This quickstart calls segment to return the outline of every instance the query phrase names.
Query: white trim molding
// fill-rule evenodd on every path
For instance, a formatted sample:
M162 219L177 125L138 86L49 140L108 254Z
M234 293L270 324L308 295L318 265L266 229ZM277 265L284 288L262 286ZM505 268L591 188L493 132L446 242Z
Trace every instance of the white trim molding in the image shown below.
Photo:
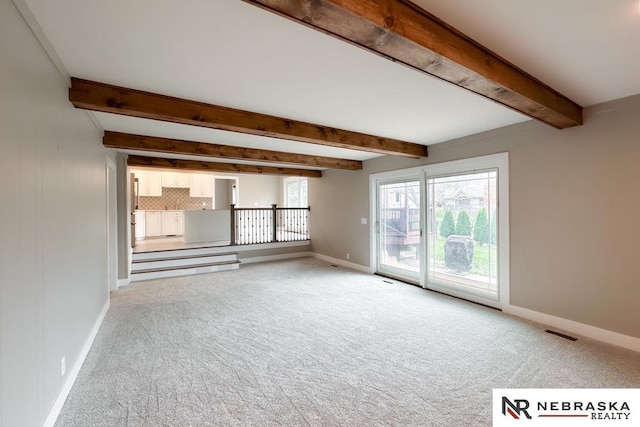
M313 257L333 264L352 269L361 272L369 274L373 274L373 268L369 267L358 264L332 257L314 252Z
M313 253L309 251L303 252L297 252L282 254L262 256L253 257L241 259L240 257L239 261L243 264L247 264L264 262L275 261L307 257L312 257Z
M51 408L43 425L43 427L53 427L76 380L82 366L91 348L108 310L110 306L110 301L107 300L97 318L82 349L75 362L59 394Z
M117 287L118 289L124 286L126 286L130 284L130 278L126 278L124 279L119 279L117 283Z
M628 349L633 351L640 352L640 338L625 335L593 326L566 319L517 306L509 305L503 308L504 313L519 317L556 328L591 339L605 343Z

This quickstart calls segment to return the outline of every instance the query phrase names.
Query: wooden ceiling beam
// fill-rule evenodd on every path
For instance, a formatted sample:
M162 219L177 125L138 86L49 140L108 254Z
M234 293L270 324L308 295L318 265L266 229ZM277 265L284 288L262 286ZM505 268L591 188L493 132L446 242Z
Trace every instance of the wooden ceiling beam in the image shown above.
M243 0L249 3L355 45L359 47L476 93L528 116L542 121L560 129L583 124L582 107L431 14L407 0Z
M155 152L208 157L293 164L334 169L359 170L363 168L362 161L299 154L266 150L189 141L106 131L103 138L103 145L108 148Z
M90 81L72 78L69 99L76 108L170 122L295 141L369 152L414 158L427 157L427 147L423 145L293 120L193 101Z
M250 165L199 161L148 157L132 155L129 155L127 161L128 166L147 167L155 168L172 169L213 172L239 173L271 175L283 175L316 178L320 178L322 175L321 171L315 170L273 167Z

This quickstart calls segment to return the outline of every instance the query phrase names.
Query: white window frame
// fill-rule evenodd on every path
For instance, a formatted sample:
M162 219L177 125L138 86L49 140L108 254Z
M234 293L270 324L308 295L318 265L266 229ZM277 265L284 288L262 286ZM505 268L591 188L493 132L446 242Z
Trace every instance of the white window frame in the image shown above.
M301 208L308 207L308 179L303 177L288 177L283 180L284 207L288 207ZM289 206L288 199L288 189L289 185L294 184L298 185L298 193L300 198L301 193L300 189L300 185L302 182L306 183L307 191L307 197L306 204L302 206Z
M421 244L421 257L420 286L430 289L444 292L450 295L479 303L500 309L505 309L509 306L510 298L510 290L509 209L509 159L508 152L471 158L370 175L370 215L372 219L370 227L370 270L373 274L378 268L378 251L376 223L377 217L377 189L379 183L409 177L414 177L419 173L421 184L421 228L425 236L427 228L427 220L426 215L428 204L426 186L426 180L430 178L496 169L498 174L498 193L497 210L499 219L497 224L498 252L498 289L499 301L494 301L484 297L465 292L461 292L430 282L427 276L427 267L429 257L427 239L423 238Z

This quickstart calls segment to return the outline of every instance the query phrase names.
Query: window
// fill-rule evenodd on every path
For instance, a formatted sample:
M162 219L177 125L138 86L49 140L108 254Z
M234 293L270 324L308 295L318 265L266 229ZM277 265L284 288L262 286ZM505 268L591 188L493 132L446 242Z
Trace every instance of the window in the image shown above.
M477 172L427 179L427 198L429 202L429 211L434 213L428 218L428 251L429 255L428 266L428 274L431 280L463 290L482 294L492 299L497 299L497 235L496 231L497 217L497 169L481 172ZM452 207L444 202L451 196L465 192L465 198L457 197L458 203Z
M426 257L424 277L426 287L494 307L500 308L509 301L509 257L508 214L509 202L508 153L503 153L433 165L425 167L425 189L428 208L426 218Z
M293 177L284 179L285 191L285 207L308 207L307 187L308 189L307 178L301 178Z

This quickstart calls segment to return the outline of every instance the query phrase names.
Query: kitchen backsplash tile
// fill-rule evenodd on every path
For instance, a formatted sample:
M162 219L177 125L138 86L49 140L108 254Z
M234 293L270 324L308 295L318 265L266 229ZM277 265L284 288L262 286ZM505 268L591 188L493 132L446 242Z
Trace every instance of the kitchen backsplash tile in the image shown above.
M200 197L190 197L188 188L169 188L163 187L161 197L140 196L138 210L190 210L212 209L212 198Z

